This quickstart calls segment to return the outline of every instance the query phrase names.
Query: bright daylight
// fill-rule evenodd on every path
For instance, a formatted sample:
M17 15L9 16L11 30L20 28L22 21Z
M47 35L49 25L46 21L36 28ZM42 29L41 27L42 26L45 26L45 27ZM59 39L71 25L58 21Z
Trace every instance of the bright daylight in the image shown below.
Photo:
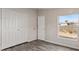
M78 25L79 21L78 23L79 14L71 14L73 15L60 16L59 17L59 26L58 24L59 29L58 33L60 33L58 35L62 37L71 38L75 39L76 37L77 39L77 33L78 27L79 23Z

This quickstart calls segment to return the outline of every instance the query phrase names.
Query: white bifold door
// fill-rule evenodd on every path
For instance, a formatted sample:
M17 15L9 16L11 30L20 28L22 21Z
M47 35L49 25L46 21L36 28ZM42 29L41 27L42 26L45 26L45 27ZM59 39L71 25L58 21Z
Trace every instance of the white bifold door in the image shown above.
M38 39L43 40L45 40L45 16L38 16Z
M28 33L27 27L28 25L27 16L23 14L17 13L11 10L7 9L2 9L2 49L10 47L18 44L26 41L27 39L27 31Z

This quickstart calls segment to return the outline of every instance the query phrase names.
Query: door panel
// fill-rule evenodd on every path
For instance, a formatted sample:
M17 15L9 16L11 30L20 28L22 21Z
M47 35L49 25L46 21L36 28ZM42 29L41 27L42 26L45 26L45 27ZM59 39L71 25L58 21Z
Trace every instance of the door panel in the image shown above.
M16 19L17 26L16 33L16 40L17 38L16 42L17 44L20 43L26 42L28 38L28 18L27 20L28 17L24 14L19 14L19 13L15 16L17 16Z
M13 12L7 9L2 9L2 49L5 48L15 45L14 42L15 44L16 35L15 37L16 31L16 18L15 14L16 16L15 12Z
M43 40L45 40L45 16L38 16L38 39Z
M26 20L28 20L25 14L22 14L9 9L2 9L2 49L10 47L21 43L26 42L28 37L27 38L28 30L27 32L28 27L27 29L28 26L27 25L28 21Z

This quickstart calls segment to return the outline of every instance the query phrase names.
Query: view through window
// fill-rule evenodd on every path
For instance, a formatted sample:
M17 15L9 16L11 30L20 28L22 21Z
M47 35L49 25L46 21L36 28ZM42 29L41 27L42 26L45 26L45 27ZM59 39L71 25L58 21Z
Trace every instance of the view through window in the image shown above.
M77 34L79 23L79 14L74 14L70 15L60 16L58 18L58 35L61 37L71 38L76 39L78 36L78 32Z

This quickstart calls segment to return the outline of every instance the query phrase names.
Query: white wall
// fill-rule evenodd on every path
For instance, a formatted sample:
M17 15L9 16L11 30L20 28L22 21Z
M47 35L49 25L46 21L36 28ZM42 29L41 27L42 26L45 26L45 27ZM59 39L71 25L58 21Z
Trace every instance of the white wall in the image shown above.
M45 16L46 24L46 28L45 26L46 30L45 29L46 34L45 32L46 36L45 34L46 38L45 41L47 41L53 43L62 45L67 46L74 48L78 48L79 50L79 41L75 41L71 39L62 38L58 38L57 35L57 17L59 16L66 15L79 12L79 8L76 9L72 8L68 9L70 8L66 9L68 8L62 8L58 9L56 8L52 9L53 8L49 9L39 9L38 17L39 16Z
M28 42L34 40L38 39L37 38L37 10L35 9L20 9L22 8L18 9L17 8L15 9L16 8L10 9L11 8L7 9L9 8L3 8L2 11L2 49L10 47L24 42Z

